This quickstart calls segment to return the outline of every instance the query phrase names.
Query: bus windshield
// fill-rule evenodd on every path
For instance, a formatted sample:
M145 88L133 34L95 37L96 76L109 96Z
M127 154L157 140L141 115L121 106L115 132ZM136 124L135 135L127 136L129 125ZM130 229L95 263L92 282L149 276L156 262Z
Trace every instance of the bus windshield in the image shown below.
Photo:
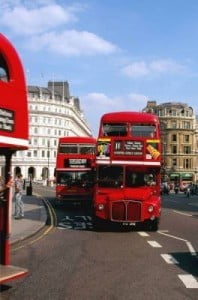
M130 187L130 188L135 187L152 186L156 186L156 172L153 170L149 170L149 169L144 172L141 171L130 167L126 167L124 173L124 169L123 166L99 166L98 171L98 186L101 187L111 188Z
M155 172L147 170L146 172L142 172L141 170L135 170L130 167L126 167L125 180L125 186L128 187L134 187L151 186L155 186L156 184L156 176Z
M98 186L101 187L121 187L123 184L123 167L121 166L100 166L98 170Z
M57 173L57 184L61 184L69 186L82 186L84 185L92 187L94 183L94 173L91 171L83 171L85 172L79 171L62 171Z

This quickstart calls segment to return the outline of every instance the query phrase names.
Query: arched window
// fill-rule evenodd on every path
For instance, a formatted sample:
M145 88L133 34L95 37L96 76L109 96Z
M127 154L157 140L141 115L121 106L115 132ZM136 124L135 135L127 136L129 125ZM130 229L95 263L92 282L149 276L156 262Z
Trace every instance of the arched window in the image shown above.
M4 55L0 54L0 81L3 81L8 82L9 80L9 74L8 67L6 61L3 56Z

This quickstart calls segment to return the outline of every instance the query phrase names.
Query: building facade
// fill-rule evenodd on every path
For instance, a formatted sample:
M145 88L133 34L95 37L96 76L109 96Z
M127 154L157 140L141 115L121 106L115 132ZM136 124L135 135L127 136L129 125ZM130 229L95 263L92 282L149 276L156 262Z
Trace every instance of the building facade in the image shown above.
M29 123L29 149L26 151L18 151L13 155L12 164L12 174L14 175L20 172L22 173L24 178L28 179L39 180L54 180L54 175L58 142L59 137L68 136L92 136L91 131L83 115L83 113L80 107L80 102L78 98L70 96L69 90L69 86L67 82L48 82L48 87L46 88L35 86L28 86ZM4 170L4 162L1 161L0 172L3 176Z
M194 183L198 183L198 125L196 116L193 108L184 103L170 102L157 105L156 101L148 101L146 108L142 111L154 113L159 116L160 123L161 127L162 145L163 151L163 170L162 175L164 180L171 182L183 184Z

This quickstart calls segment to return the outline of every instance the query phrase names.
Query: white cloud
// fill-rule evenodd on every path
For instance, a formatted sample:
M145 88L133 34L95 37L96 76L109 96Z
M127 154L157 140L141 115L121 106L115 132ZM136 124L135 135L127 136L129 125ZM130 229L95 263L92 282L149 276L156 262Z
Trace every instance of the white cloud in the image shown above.
M136 109L139 109L137 110L144 108L144 106L149 99L148 97L142 94L140 94L132 93L128 95L128 98L130 102L130 105L132 101L134 105L135 104L133 107Z
M6 4L0 4L0 26L4 27L9 29L11 33L21 36L21 45L25 45L27 49L38 51L42 50L61 55L71 56L100 54L108 54L116 51L117 47L113 44L107 41L101 37L89 31L82 31L67 29L66 26L71 26L72 23L78 20L77 16L77 12L82 11L87 6L75 3L68 7L58 4L54 1L40 0L33 1L13 0L8 0Z
M154 71L161 73L166 72L178 72L184 70L184 66L181 65L177 63L170 59L162 59L160 60L152 61L148 66L151 72Z
M38 36L34 36L30 38L27 44L27 47L34 50L46 50L54 53L68 56L73 55L83 55L104 54L108 54L116 51L116 46L96 35L90 32L84 31L66 30L60 33L53 32L47 33Z
M142 61L134 62L126 66L122 69L122 73L127 76L130 77L135 78L142 77L150 75L158 75L164 73L176 73L185 70L185 67L170 59L158 59L160 60L156 60L146 63L148 62Z
M110 97L103 93L90 93L86 95L80 96L81 106L83 109L84 115L93 131L94 136L98 133L98 129L101 116L105 113L109 112L118 111L141 111L146 105L148 98L147 96L141 94L133 93L126 95L115 97Z
M140 77L145 76L149 74L149 70L147 64L145 62L141 61L142 62L135 62L129 65L125 66L122 70L122 72L126 75L130 77Z
M72 22L76 20L76 18L70 9L66 9L56 4L50 4L52 5L45 6L29 9L23 6L15 6L12 10L8 10L3 13L1 13L0 24L5 26L9 28L13 33L21 35L26 35L39 34L45 32L63 24L68 24L66 23Z

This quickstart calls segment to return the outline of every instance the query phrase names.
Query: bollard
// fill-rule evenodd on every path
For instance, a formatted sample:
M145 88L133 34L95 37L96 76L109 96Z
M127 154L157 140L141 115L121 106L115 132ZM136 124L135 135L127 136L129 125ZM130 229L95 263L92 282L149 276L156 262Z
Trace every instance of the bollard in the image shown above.
M31 186L27 186L26 193L27 196L32 196L32 187Z
M27 186L26 193L27 196L32 196L32 183L31 180L29 186Z

